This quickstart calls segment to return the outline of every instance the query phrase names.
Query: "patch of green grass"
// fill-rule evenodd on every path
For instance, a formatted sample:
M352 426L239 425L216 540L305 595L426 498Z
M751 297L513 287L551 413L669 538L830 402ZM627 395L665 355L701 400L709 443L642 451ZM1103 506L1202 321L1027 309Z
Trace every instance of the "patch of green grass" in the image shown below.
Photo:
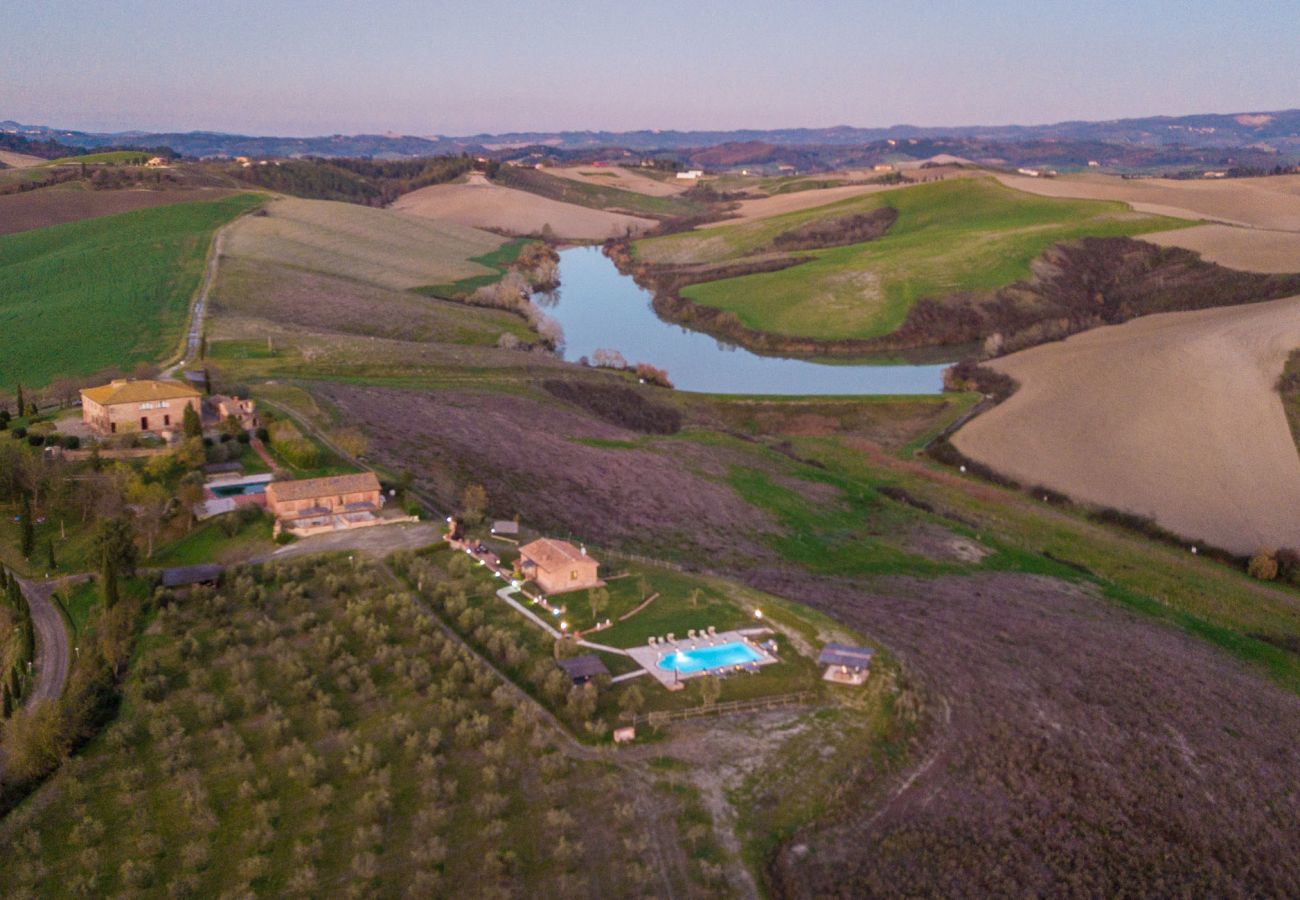
M514 239L504 243L496 249L482 255L470 258L470 261L496 270L495 273L472 276L449 283L419 287L414 291L429 296L447 298L456 298L468 296L480 288L494 284L502 278L530 240L526 239Z
M81 163L88 164L115 165L142 165L152 157L150 153L132 150L93 153L57 158L41 165L46 166L64 165Z
M811 471L802 474L810 491L831 495L814 499L754 468L732 467L728 481L744 500L775 515L782 531L769 541L785 558L822 574L847 575L886 574L939 574L963 570L951 563L938 563L911 553L895 542L899 536L922 518L922 514L892 501L877 492L874 487Z
M262 202L258 196L243 194L214 201L177 204L34 230L0 237L0 359L4 360L4 378L40 386L59 376L87 375L111 367L129 369L137 363L157 361L175 348L186 323L190 301L200 281L213 230Z
M272 518L264 514L253 522L245 525L232 535L226 532L221 522L214 519L198 526L191 532L174 543L156 551L153 558L141 561L146 565L163 568L245 559L259 552L269 552L275 548L272 538ZM225 514L232 517L238 513Z
M805 222L888 206L898 209L899 219L881 239L865 243L798 253L811 261L785 270L692 285L681 292L695 302L733 312L745 326L762 331L817 339L872 338L897 329L916 300L958 292L1000 288L1030 275L1030 263L1052 244L1077 238L1131 236L1195 223L1135 213L1123 203L1039 197L1002 186L990 178L945 180L874 194L751 222L639 241L638 256L651 261L702 262L740 258L769 248L775 236Z

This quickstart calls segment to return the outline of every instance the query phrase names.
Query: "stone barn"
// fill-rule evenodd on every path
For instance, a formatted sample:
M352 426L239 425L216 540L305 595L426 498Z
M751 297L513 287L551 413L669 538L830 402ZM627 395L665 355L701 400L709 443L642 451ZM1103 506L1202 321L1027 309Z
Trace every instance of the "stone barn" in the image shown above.
M548 595L603 586L598 574L599 563L587 553L585 548L579 548L568 542L549 538L543 538L524 545L520 550L520 570L525 578L534 582Z

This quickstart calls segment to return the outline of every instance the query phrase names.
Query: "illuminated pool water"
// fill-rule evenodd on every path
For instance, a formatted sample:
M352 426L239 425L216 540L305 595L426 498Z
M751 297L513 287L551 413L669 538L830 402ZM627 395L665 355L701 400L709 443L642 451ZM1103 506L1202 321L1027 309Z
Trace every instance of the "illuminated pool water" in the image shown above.
M674 652L665 656L657 662L658 668L683 674L689 674L757 662L764 659L763 655L745 642L736 641L718 645Z

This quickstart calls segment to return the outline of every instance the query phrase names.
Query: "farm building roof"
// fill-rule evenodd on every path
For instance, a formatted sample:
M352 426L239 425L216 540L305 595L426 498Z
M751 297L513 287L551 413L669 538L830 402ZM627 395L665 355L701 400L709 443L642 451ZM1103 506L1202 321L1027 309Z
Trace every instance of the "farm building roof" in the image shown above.
M818 659L819 664L841 666L863 669L869 667L874 651L869 648L833 643L828 643L822 650Z
M161 584L165 587L177 587L214 582L218 581L224 567L218 564L202 564L193 566L164 569L161 574Z
M150 380L138 380L134 381L118 380L106 385L80 390L81 395L101 405L146 402L161 400L201 397L200 392L189 386L179 382Z
M597 562L583 551L569 542L548 538L542 538L520 547L520 556L535 563L538 567L548 570L559 568L574 562L589 560L593 563Z
M594 655L589 654L567 659L558 660L558 665L570 678L576 681L589 679L601 675L608 675L609 671L602 661Z
M299 480L271 482L267 489L268 498L271 502L294 501L336 496L348 493L380 491L380 486L377 476L372 472L351 474Z

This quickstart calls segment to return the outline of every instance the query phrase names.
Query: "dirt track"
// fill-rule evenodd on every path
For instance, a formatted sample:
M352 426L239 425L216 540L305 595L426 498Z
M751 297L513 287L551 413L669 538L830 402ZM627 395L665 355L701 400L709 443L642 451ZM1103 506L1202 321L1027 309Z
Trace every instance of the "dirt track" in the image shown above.
M1213 647L1089 595L1084 588L1040 577L1004 573L923 581L892 579L867 587L804 576L761 572L748 575L756 587L805 602L888 644L926 689L933 729L917 750L915 765L827 827L795 837L775 866L783 893L799 896L896 896L903 884L909 896L1296 895L1300 882L1300 699L1248 673Z
M1121 326L1102 328L1006 357L990 364L1020 381L1021 389L1004 403L970 422L955 435L954 443L963 453L1025 484L1044 484L1080 500L1152 516L1172 531L1244 554L1264 545L1300 547L1300 460L1274 386L1289 352L1300 345L1300 296L1248 306L1144 317Z
M598 210L553 200L524 191L493 184L480 176L471 176L467 183L438 185L422 188L399 198L390 208L415 215L516 234L538 234L547 224L560 237L587 240L603 240L612 236L622 236L629 228L635 234L657 226L653 220Z

